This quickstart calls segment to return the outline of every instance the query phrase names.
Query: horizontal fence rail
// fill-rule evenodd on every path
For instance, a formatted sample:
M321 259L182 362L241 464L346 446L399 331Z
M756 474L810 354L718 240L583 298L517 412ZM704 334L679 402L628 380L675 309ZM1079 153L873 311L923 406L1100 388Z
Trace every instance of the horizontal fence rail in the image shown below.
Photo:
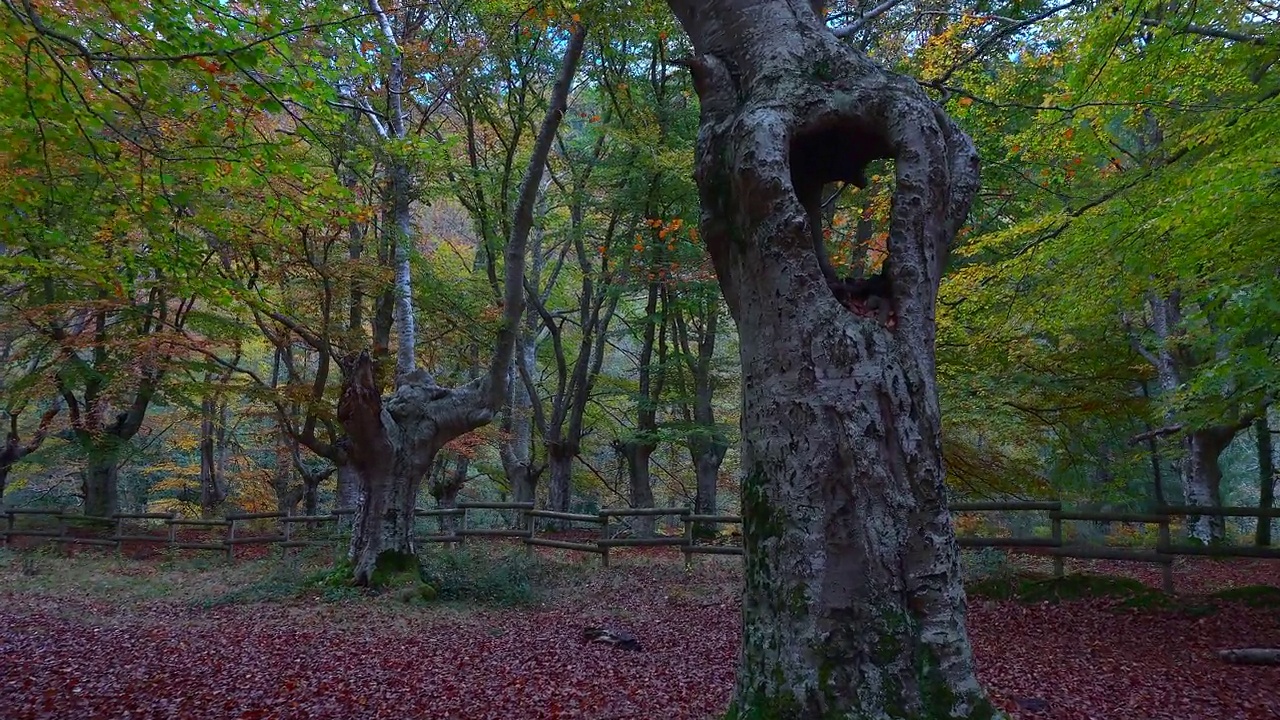
M537 509L532 502L459 502L453 507L415 510L415 518L432 518L439 524L439 533L415 535L415 542L462 545L470 538L503 538L520 541L528 550L539 547L596 554L607 567L611 548L672 547L680 549L688 566L694 555L743 555L741 545L706 543L698 534L715 535L716 526L737 526L740 534L741 515L696 514L688 507L604 508L593 514ZM1153 513L1083 511L1067 508L1057 501L997 501L949 504L951 513L1026 512L1047 513L1051 537L991 537L957 535L958 545L963 548L992 548L1033 551L1053 558L1055 576L1064 575L1064 558L1132 561L1160 564L1165 591L1173 591L1172 565L1176 555L1280 559L1280 548L1173 543L1169 526L1175 518L1198 516L1280 518L1280 508L1167 506ZM155 544L175 549L214 551L234 560L236 548L249 545L272 545L287 549L314 546L339 547L345 536L339 532L339 520L356 512L352 507L321 515L289 515L283 512L231 513L222 518L187 518L165 513L119 513L106 517L81 516L62 508L0 508L5 524L0 536L8 544L20 537L51 539L56 544L123 548L125 543ZM1158 526L1156 547L1121 547L1063 541L1065 522L1120 522ZM613 525L638 518L674 517L684 528L679 535L614 536ZM563 528L572 524L591 526L595 539L569 540L538 535L538 521L552 522ZM506 528L475 527L474 510L513 512L514 521ZM192 528L219 535L196 543L178 536L179 528ZM52 526L18 528L18 518L42 518L53 520ZM105 537L74 534L73 530L106 527L113 533ZM311 529L330 528L326 533L304 537L297 533L300 523ZM149 522L164 534L141 532L136 524ZM275 521L275 527L267 530L249 524Z

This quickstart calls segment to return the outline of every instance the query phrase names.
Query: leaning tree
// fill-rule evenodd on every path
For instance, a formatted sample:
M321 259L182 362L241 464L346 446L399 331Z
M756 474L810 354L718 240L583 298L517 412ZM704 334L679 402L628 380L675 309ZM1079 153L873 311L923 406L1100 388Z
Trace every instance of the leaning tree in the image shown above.
M739 331L744 390L742 420L742 498L746 561L743 644L732 716L744 718L970 718L996 715L976 680L966 630L958 551L945 502L935 370L935 301L950 242L967 215L978 185L978 161L971 142L913 80L884 70L838 39L809 0L668 0L694 46L688 65L701 101L701 125L695 154L702 229L724 295ZM858 280L835 276L820 231L824 188L836 183L865 184L865 167L877 159L893 159L895 176L887 261L882 275Z

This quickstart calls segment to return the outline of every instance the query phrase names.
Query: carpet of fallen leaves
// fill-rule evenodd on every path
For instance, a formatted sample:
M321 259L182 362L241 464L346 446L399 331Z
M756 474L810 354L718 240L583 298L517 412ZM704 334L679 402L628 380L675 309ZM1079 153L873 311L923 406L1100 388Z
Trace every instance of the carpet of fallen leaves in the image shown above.
M739 627L732 563L702 563L691 578L679 569L678 555L669 562L622 562L594 574L546 606L521 609L414 609L367 601L226 606L206 611L163 601L123 604L82 598L9 592L0 577L0 717L5 720L127 718L232 718L502 720L558 718L700 720L723 713L732 691ZM1121 610L1103 599L1038 605L974 599L968 619L980 677L996 702L1018 718L1122 720L1280 718L1280 668L1227 666L1214 653L1228 647L1280 646L1280 612L1224 603L1215 614L1202 616L1161 610ZM1178 567L1179 589L1186 592L1248 584L1280 584L1280 562L1198 562ZM639 653L581 642L582 629L592 624L630 631L643 644ZM1158 572L1116 563L1089 563L1076 568L1130 575L1158 585Z

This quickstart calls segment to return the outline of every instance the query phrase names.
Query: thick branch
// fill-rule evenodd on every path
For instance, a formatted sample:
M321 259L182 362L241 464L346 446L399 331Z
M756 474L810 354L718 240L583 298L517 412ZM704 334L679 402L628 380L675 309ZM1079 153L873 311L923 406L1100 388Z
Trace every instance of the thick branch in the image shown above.
M560 75L553 87L547 113L542 123L521 185L512 227L505 254L504 307L502 325L488 372L488 406L495 412L500 408L506 395L508 374L525 302L524 272L526 243L533 227L533 210L538 196L544 170L560 122L567 107L568 95L585 42L587 27L580 24L574 30L567 48Z

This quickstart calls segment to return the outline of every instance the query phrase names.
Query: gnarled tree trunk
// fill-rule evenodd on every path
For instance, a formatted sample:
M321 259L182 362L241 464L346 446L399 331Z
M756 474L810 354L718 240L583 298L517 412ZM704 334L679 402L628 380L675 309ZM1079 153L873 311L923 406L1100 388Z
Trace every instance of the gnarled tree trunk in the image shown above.
M369 584L379 557L388 552L414 555L414 514L420 486L442 446L457 437L488 423L505 401L508 375L525 300L524 282L525 248L533 223L533 209L549 152L565 108L569 89L585 40L586 28L578 25L570 36L561 73L556 81L522 182L505 251L502 324L486 374L456 389L438 387L426 371L398 372L396 389L383 402L376 377L378 367L368 351L343 361L343 388L337 416L347 434L347 456L360 479L360 498L349 553L355 583Z
M977 187L977 158L971 143L913 81L884 71L836 39L802 0L669 1L693 42L695 55L688 60L702 104L696 173L702 204L702 228L723 293L739 330L743 381L742 447L745 577L742 654L731 716L742 718L986 718L996 714L976 680L966 630L958 551L944 497L939 411L935 379L935 301L949 243L964 220ZM861 287L826 275L821 237L821 188L828 182L863 182L868 161L892 157L897 165L886 275L873 287Z

